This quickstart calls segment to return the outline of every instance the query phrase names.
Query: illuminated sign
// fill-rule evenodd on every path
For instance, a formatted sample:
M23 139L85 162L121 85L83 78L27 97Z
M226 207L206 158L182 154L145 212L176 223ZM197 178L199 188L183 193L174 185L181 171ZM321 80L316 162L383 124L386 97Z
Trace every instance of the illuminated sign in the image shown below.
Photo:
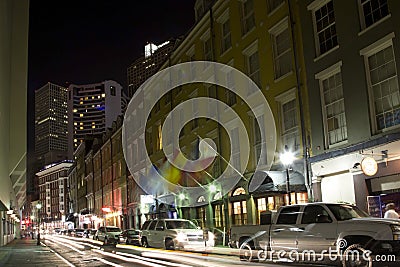
M372 176L376 174L378 170L378 165L376 161L371 157L365 157L361 162L361 168L364 174L368 176Z

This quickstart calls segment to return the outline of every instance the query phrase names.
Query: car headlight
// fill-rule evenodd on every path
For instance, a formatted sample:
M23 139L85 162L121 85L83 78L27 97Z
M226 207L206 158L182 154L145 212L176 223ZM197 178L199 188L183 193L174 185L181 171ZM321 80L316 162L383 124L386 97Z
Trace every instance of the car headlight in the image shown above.
M176 240L179 242L183 242L187 240L187 238L186 234L185 234L181 232L177 234Z
M213 241L215 239L215 235L211 232L208 232L208 239L209 241Z

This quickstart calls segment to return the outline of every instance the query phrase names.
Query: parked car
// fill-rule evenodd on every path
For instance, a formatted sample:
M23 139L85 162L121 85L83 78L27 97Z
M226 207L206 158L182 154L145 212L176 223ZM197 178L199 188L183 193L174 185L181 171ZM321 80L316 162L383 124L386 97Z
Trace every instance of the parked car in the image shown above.
M102 241L105 243L103 244L115 244L120 243L120 236L122 232L122 231L119 227L113 226L106 226L104 227L100 227L97 231L95 236L95 240Z
M121 242L125 242L126 244L141 245L141 232L140 230L130 229L126 229L128 230L124 230L121 235Z
M210 246L214 246L214 234L208 231L204 234L203 230L198 227L191 221L183 219L155 219L148 223L146 221L142 228L141 243L143 247L152 247L168 249L189 249Z
M83 237L84 235L84 233L85 229L76 228L78 229L73 229L72 233L71 231L71 236L76 237Z

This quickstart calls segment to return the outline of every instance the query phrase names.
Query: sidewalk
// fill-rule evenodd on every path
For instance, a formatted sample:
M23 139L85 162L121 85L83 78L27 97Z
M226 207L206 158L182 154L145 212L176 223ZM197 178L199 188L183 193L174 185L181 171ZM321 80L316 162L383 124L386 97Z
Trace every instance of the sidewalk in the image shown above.
M69 266L54 253L50 248L43 245L37 245L37 240L30 238L24 238L22 239L16 239L11 242L5 246L0 247L0 267L31 267L35 266L46 267L60 267Z

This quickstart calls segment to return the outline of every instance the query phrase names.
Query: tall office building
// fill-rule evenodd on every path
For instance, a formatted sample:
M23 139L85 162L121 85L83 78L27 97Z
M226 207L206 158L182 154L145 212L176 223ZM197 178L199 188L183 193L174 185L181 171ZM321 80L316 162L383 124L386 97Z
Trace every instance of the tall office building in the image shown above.
M141 84L158 71L162 63L164 63L173 49L178 40L170 40L158 45L150 43L145 46L145 51L144 55L137 59L129 66L127 70L128 92L128 97L131 98L135 93Z
M39 89L35 91L35 167L36 171L51 163L61 161L67 159L67 147L68 149L67 132L68 117L67 110L67 88L49 82Z
M77 85L71 84L68 88L68 155L72 158L73 153L79 145L80 143L84 141L87 135L100 134L105 133L107 128L112 126L112 122L122 113L121 105L122 87L119 83L111 80L107 80L99 83L83 85Z

